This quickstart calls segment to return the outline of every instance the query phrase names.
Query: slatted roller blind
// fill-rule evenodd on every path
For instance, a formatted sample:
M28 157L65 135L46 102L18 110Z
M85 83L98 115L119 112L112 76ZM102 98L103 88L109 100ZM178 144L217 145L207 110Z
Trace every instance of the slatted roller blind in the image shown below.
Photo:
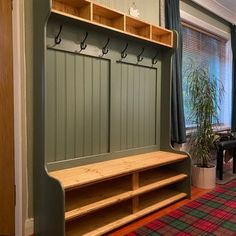
M225 91L224 96L224 101L222 102L221 109L219 116L220 123L226 125L225 116L228 120L230 116L230 108L229 108L231 100L230 97L231 97L230 86L231 86L230 75L229 62L227 54L227 40L210 33L202 30L190 25L184 23L182 24L183 42L183 86L184 106L186 125L187 127L191 127L193 122L189 119L191 111L189 104L189 97L187 93L186 76L185 70L186 66L189 62L189 59L193 59L197 64L202 65L204 64L209 65L209 70L212 75L221 80L224 86Z

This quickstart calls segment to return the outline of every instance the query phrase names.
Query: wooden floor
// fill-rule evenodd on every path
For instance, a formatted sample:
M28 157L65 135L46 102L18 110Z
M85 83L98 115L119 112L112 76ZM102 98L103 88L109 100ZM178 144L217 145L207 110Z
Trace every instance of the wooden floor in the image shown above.
M192 188L192 195L191 199L185 199L176 203L171 205L172 206L167 207L162 210L160 210L149 215L140 219L140 220L134 222L130 224L108 234L110 236L121 236L133 231L142 226L162 216L167 214L172 211L184 205L193 200L210 191L211 190L206 190L193 187Z

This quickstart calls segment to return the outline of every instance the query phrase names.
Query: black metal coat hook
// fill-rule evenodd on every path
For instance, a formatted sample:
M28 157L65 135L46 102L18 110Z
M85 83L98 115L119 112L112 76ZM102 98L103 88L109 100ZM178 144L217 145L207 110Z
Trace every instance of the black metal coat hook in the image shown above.
M60 28L58 34L56 36L54 42L55 40L55 44L60 44L62 40L62 38L60 36L62 29L63 25L60 25Z
M158 61L157 57L158 55L158 51L152 59L152 63L153 65L157 63Z
M108 38L106 43L102 49L102 55L104 55L108 53L109 51L108 47L107 47L110 41L110 38Z
M80 44L80 51L85 50L87 46L87 44L85 44L85 42L88 36L88 32L86 32L86 34L83 40Z
M124 49L122 50L121 54L121 58L126 58L127 56L127 55L126 51L128 47L128 43L126 43L126 45Z
M143 47L140 53L137 57L137 61L140 62L144 59L143 58L142 55L144 51L144 47Z

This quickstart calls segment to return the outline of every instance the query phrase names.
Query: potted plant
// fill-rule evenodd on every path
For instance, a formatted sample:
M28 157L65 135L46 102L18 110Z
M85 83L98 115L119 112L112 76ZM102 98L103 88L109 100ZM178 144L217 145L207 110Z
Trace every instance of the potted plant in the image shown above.
M211 153L214 147L215 136L212 125L218 123L218 115L220 108L220 104L223 92L223 85L214 75L210 74L208 63L197 65L192 59L187 65L184 71L184 75L186 79L187 87L186 85L189 101L189 105L191 110L189 119L194 126L190 135L190 153L193 159L192 174L192 184L200 188L215 188L216 168L213 162Z

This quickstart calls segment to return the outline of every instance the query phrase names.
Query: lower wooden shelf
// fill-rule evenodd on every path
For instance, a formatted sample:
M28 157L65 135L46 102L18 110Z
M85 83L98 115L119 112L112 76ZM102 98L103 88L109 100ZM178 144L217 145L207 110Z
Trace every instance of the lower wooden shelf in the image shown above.
M157 151L157 152L135 155L113 160L52 172L49 174L60 181L65 192L65 216L66 236L73 236L88 235L92 236L101 235L130 222L151 212L157 210L188 196L190 195L189 165L190 163L187 155L167 152Z
M111 227L115 224L121 221L131 214L132 214L132 204L131 200L129 200L121 203L101 210L96 212L77 219L73 221L70 221L66 223L66 236L93 235L93 236L97 235L101 235L101 234L109 231L110 227Z
M140 209L137 213L132 213L132 201L126 201L111 207L109 207L100 211L97 211L84 217L79 218L66 224L66 236L80 236L78 235L92 236L101 235L132 221L140 217L159 209L186 197L187 193L183 193L169 189L162 189L161 191L155 192L140 198Z
M148 213L154 210L156 210L168 205L184 197L186 197L186 194L185 193L181 193L177 191L171 189L163 188L165 189L158 190L151 192L148 193L141 196L140 195L139 202L140 212L146 212Z
M120 177L115 179L109 180L89 186L82 188L74 189L66 192L65 196L66 200L66 205L65 203L66 208L65 219L67 221L79 216L87 214L91 212L125 200L131 197L132 188L131 183L131 175Z
M65 220L68 221L81 216L92 212L99 209L124 201L128 199L156 189L169 185L187 178L186 174L176 172L167 168L157 168L142 172L141 172L139 176L139 186L136 190L132 190L131 181L131 175L121 177L106 181L82 188L66 191L66 207Z

